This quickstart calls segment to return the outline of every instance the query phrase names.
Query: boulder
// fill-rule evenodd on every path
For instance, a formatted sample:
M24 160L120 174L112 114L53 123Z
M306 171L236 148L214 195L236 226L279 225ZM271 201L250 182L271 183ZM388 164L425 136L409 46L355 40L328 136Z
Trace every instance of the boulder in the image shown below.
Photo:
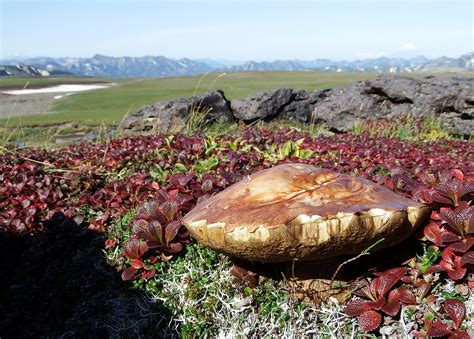
M230 103L225 97L223 92L219 90L206 93L202 95L191 98L182 98L174 100L160 102L142 107L137 111L128 115L120 125L120 129L124 132L130 134L143 134L173 132L178 132L184 129L185 125L185 120L192 111L197 112L207 112L206 117L202 123L209 124L212 122L230 122L234 120L230 107Z
M469 78L440 76L435 77L413 78L390 75L384 75L376 79L352 83L343 88L328 90L324 99L317 102L314 109L316 121L326 123L331 129L341 132L348 132L360 120L379 117L390 118L396 118L403 115L422 116L432 116L439 117L447 130L454 134L463 135L474 135L474 80Z
M277 115L277 119L295 121L306 123L313 122L313 114L316 106L318 102L325 98L327 94L330 90L325 90L314 92L307 92L303 90L296 90L291 102L284 106L281 112Z
M193 237L203 244L233 257L261 262L281 262L295 260L320 260L347 254L356 254L383 238L385 239L378 248L394 245L406 238L431 215L430 207L398 195L392 191L362 178L345 175L303 164L289 163L258 172L229 187L221 192L200 203L184 217L183 222Z
M235 119L246 121L253 121L257 119L263 119L267 120L276 116L283 111L284 107L290 103L295 96L295 90L288 88L282 88L274 90L256 93L244 99L237 99L232 101L231 106Z

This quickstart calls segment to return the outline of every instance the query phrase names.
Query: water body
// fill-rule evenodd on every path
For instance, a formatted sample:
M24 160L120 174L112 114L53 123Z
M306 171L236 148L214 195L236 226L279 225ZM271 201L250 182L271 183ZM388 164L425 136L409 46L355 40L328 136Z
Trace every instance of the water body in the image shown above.
M59 85L51 87L40 88L32 89L28 89L12 90L2 91L2 93L13 95L26 95L33 94L56 93L69 93L101 89L107 88L114 84L62 84L64 85Z

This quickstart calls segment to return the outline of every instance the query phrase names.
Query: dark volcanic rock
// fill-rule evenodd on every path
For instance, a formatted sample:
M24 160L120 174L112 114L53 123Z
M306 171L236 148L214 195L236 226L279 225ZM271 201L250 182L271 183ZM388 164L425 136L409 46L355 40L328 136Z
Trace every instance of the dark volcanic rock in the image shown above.
M403 115L424 116L435 116L441 118L444 125L451 133L462 135L474 135L474 86L473 79L467 78L445 77L436 77L412 78L397 76L385 75L376 79L353 83L343 88L330 90L325 99L318 102L315 108L315 117L317 121L327 123L330 128L342 132L349 131L359 119L380 117L395 118Z
M291 102L295 95L295 91L289 88L281 88L274 90L256 93L244 99L233 100L231 105L235 118L245 121L250 121L261 118L267 119L276 116L281 113L285 106Z
M200 96L192 98L182 98L174 100L160 102L142 107L137 112L130 114L125 118L120 127L123 131L135 134L146 133L179 132L185 127L185 120L191 111L202 112L207 112L204 123L208 124L212 122L229 122L234 120L230 107L230 104L224 96L223 92L218 90L206 93Z
M312 121L317 103L326 97L329 90L325 90L314 92L307 92L303 90L296 91L292 101L284 107L282 111L278 114L277 118L284 120L293 120L306 123Z

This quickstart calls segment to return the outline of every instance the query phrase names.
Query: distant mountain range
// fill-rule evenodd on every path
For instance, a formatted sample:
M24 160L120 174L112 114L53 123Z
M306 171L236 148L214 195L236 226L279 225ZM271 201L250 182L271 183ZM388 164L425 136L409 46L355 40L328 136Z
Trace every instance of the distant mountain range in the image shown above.
M0 64L7 65L12 65L21 64L30 65L49 72L54 71L63 71L72 73L76 75L102 77L160 77L186 75L194 75L204 73L212 70L212 67L202 62L194 61L190 59L183 59L175 60L160 56L128 57L113 57L100 55L96 55L91 58L59 58L39 57L23 60L16 62L16 60L5 60L0 62Z
M335 61L327 59L318 59L310 61L292 60L278 60L271 62L262 62L250 61L237 65L210 59L193 60L185 58L177 60L159 56L129 57L113 57L101 55L96 55L91 58L57 58L39 57L28 59L14 60L0 60L0 76L18 75L31 76L41 76L73 74L83 76L108 77L162 77L200 74L212 71L316 71L339 72L369 72L390 73L411 72L474 71L474 51L457 58L442 57L434 59L429 59L422 56L409 59L384 57L351 61Z
M37 77L60 76L71 76L75 74L69 72L58 70L53 70L47 71L38 67L33 66L19 63L19 64L12 65L0 66L0 76L22 76Z

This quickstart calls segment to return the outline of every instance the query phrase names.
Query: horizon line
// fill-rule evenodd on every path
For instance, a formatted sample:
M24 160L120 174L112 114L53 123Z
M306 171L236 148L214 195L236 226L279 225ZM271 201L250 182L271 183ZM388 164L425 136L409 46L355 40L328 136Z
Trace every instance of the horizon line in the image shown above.
M327 60L341 62L347 61L370 60L374 60L382 58L410 60L416 58L425 58L429 60L432 60L440 58L459 58L466 55L473 54L474 50L460 54L457 56L448 56L446 54L434 57L426 57L425 55L421 54L411 57L395 56L383 55L368 57L360 57L352 59L324 57L318 57L310 59L294 58L278 58L270 60L268 59L248 59L244 60L240 59L235 59L223 57L200 57L196 58L190 57L170 57L163 55L156 54L158 55L147 54L139 56L122 55L118 56L96 53L91 56L23 56L9 56L0 58L0 61L17 60L25 60L39 58L62 59L91 59L97 56L100 56L114 58L134 58L157 57L163 57L172 60L180 60L187 59L195 61L197 60L222 61L228 61L244 63L253 62L265 62L288 61L304 61Z

